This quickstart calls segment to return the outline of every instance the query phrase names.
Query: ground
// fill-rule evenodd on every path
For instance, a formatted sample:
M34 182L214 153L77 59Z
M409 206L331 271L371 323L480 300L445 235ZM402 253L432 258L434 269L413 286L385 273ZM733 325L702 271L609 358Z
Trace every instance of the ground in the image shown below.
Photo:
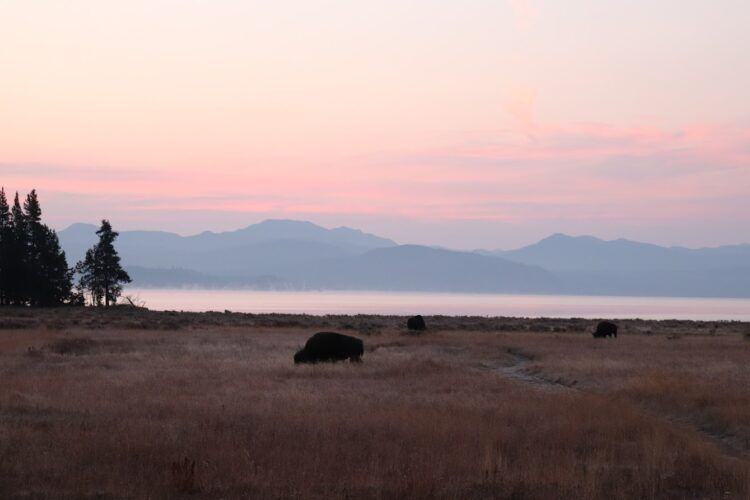
M592 339L595 320L426 317L429 330L418 337L406 333L406 318L390 316L326 316L160 313L128 308L106 310L76 309L42 310L0 309L0 498L541 498L750 498L750 323L621 320L618 339ZM364 339L366 350L362 364L295 366L291 356L313 332L331 329Z

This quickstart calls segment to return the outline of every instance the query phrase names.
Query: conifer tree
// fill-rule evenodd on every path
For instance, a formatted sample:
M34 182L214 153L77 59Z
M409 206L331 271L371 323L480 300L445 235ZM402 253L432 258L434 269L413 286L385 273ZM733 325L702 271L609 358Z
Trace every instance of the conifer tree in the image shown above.
M9 302L14 305L25 305L27 302L27 292L29 288L27 279L28 273L28 243L26 218L20 203L18 193L16 192L12 209L11 210L11 234L9 244L8 278L9 298Z
M39 260L41 264L37 274L41 286L36 297L37 305L46 306L59 305L71 299L72 283L72 271L68 266L66 255L60 246L59 239L55 231L43 224L41 238L40 255Z
M77 264L76 270L80 275L80 286L91 293L92 301L95 305L110 305L115 304L122 291L122 284L131 282L129 275L120 265L120 258L114 246L114 242L118 236L117 232L113 231L111 225L108 220L103 220L100 228L96 233L99 237L99 242L86 252L85 259Z
M76 264L75 271L79 276L78 288L81 294L85 294L86 290L89 292L92 304L96 306L100 306L102 301L101 288L98 278L101 276L101 272L98 268L96 258L97 244L93 247L87 250L84 259Z
M5 305L9 303L9 286L8 275L10 267L10 245L12 236L11 215L4 188L0 187L0 305Z
M43 306L51 306L63 304L71 299L72 273L68 267L65 254L61 249L57 233L41 222L42 212L36 191L32 190L26 197L22 207L17 192L11 209L8 205L4 189L0 187L0 304Z
M44 239L45 233L41 221L41 209L36 192L32 190L26 197L23 206L26 234L25 283L27 285L29 305L36 306L40 305L41 297L44 293L45 284L44 279L44 268L46 263L42 259L45 243Z
M31 225L32 224L41 225L41 217L42 213L36 190L34 188L26 197L23 207L27 222Z
M26 282L30 285L27 294L31 306L50 306L60 304L69 298L72 286L71 281L72 275L68 267L65 253L61 250L58 238L54 230L41 223L42 212L36 191L32 190L27 196L23 206L27 233L26 267L27 271Z

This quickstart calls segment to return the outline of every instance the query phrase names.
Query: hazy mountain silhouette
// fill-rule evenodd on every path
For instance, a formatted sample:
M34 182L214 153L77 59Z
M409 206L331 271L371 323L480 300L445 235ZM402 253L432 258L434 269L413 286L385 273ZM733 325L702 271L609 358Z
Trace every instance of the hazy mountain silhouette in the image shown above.
M561 234L555 234L536 243L516 250L488 252L484 253L503 257L518 262L541 266L554 271L584 270L641 269L709 269L719 267L750 265L750 245L736 245L712 248L692 249L680 247L667 247L621 239L608 241L589 236L574 237Z
M198 235L187 237L186 239L205 248L223 247L227 245L246 245L267 242L277 240L294 240L314 242L359 249L363 250L396 245L392 240L365 233L359 230L345 227L327 229L306 221L270 219L236 231L216 233L207 231Z
M148 287L177 288L191 287L198 288L249 288L265 290L278 290L288 288L289 284L274 276L267 276L261 275L252 277L236 276L228 276L224 277L209 275L190 270L177 268L168 269L156 268L146 268L139 266L129 266L128 271L136 286Z
M457 252L418 246L397 246L393 241L348 228L326 229L307 222L270 220L236 231L221 233L205 232L195 236L183 237L172 233L153 231L121 231L118 243L118 249L137 286L243 286L257 288L327 288L350 289L531 292L554 291L560 287L554 275L537 267L519 264L500 258L483 256L470 252ZM60 232L61 243L73 258L78 258L92 243L95 226L76 224Z
M294 264L303 264L317 259L359 254L374 248L395 246L393 241L349 228L326 229L308 222L284 220L269 220L235 231L219 233L206 232L193 236L184 237L173 233L154 231L121 231L118 241L118 250L125 265L149 268L178 268L228 277L241 276L247 277L270 274ZM94 240L95 225L75 224L58 233L62 244L73 263L81 258Z
M269 220L240 230L220 233L207 232L185 237L173 233L154 231L121 231L118 249L137 286L250 287L264 289L352 289L532 293L618 294L625 295L750 297L750 244L697 249L666 247L621 239L608 241L588 236L573 237L557 234L516 250L464 252L413 245L397 245L391 240L348 228L327 229L308 222L281 220ZM95 241L95 226L76 224L58 234L71 262L78 260Z
M322 261L311 267L300 267L291 271L304 285L319 288L349 289L442 291L459 292L483 292L538 293L553 292L560 289L560 284L553 274L538 267L515 263L503 258L484 256L473 253L447 250L415 245L405 245L373 250L360 255Z
M570 293L674 296L727 296L750 297L750 245L734 245L711 248L690 249L681 247L667 247L621 239L607 241L589 236L572 237L562 234L555 234L536 243L519 249L507 251L481 252L482 254L500 256L516 262L543 267L556 274L565 285L565 291Z

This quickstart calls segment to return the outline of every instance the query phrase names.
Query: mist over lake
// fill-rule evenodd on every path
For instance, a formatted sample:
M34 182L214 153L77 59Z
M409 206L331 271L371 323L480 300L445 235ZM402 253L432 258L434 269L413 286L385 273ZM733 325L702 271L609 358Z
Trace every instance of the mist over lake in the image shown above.
M528 294L750 298L750 245L743 244L704 248L667 247L620 239L608 241L588 236L552 235L534 244L513 250L488 250L460 251L423 245L399 244L387 238L344 227L329 229L307 221L268 220L233 231L220 233L206 232L186 237L175 233L147 231L122 231L117 248L136 288L190 288L276 290L341 290L460 293ZM96 225L75 224L60 232L61 243L70 259L80 260L96 239Z
M333 314L386 314L403 315L407 314L548 317L621 318L750 321L750 299L643 297L476 294L402 292L326 291L273 291L178 289L146 289L128 288L125 293L142 299L150 309L186 311L225 311L256 313L301 313L318 315Z

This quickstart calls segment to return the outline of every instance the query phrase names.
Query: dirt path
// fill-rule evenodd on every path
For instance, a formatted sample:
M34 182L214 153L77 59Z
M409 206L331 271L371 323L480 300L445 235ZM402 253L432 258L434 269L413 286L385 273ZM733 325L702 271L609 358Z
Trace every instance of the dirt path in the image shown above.
M697 432L712 442L727 456L738 459L746 460L750 459L750 447L746 444L739 437L729 434L721 433L706 427L694 419L677 416L666 415L643 407L644 412L655 417L664 419L676 427Z
M544 374L538 371L531 371L529 365L533 363L534 357L520 348L507 348L506 353L512 358L512 364L503 363L502 358L485 359L478 362L474 361L473 366L538 390L550 393L584 393L603 398L603 393L584 389L578 386L576 380L570 381ZM664 421L684 432L698 433L719 448L724 455L730 458L744 460L750 459L750 444L735 436L720 433L706 427L696 419L683 416L666 414L657 410L629 400L639 411L648 417ZM450 346L444 346L441 350L450 358L467 354L466 349L462 347ZM392 352L414 352L400 344L377 347ZM471 357L466 355L464 359L470 363Z
M484 369L499 373L505 377L526 384L531 385L541 390L557 392L560 391L577 390L573 387L575 383L570 384L564 382L560 379L555 380L528 371L528 364L534 359L519 349L510 348L506 351L512 356L514 363L510 366L505 366L486 361L479 364Z
M736 459L746 460L750 458L750 446L738 437L730 434L723 434L707 428L695 419L662 413L642 405L637 405L643 413L650 417L666 421L675 427L687 432L696 432L717 446L725 456ZM574 387L575 383L566 383L560 379L554 379L528 371L528 364L533 361L533 357L516 348L510 348L506 351L512 356L514 363L510 366L497 365L486 361L479 364L484 369L492 371L512 380L525 384L540 390L553 392L566 391L573 391L584 392L581 388ZM599 395L592 391L585 391L589 394Z

